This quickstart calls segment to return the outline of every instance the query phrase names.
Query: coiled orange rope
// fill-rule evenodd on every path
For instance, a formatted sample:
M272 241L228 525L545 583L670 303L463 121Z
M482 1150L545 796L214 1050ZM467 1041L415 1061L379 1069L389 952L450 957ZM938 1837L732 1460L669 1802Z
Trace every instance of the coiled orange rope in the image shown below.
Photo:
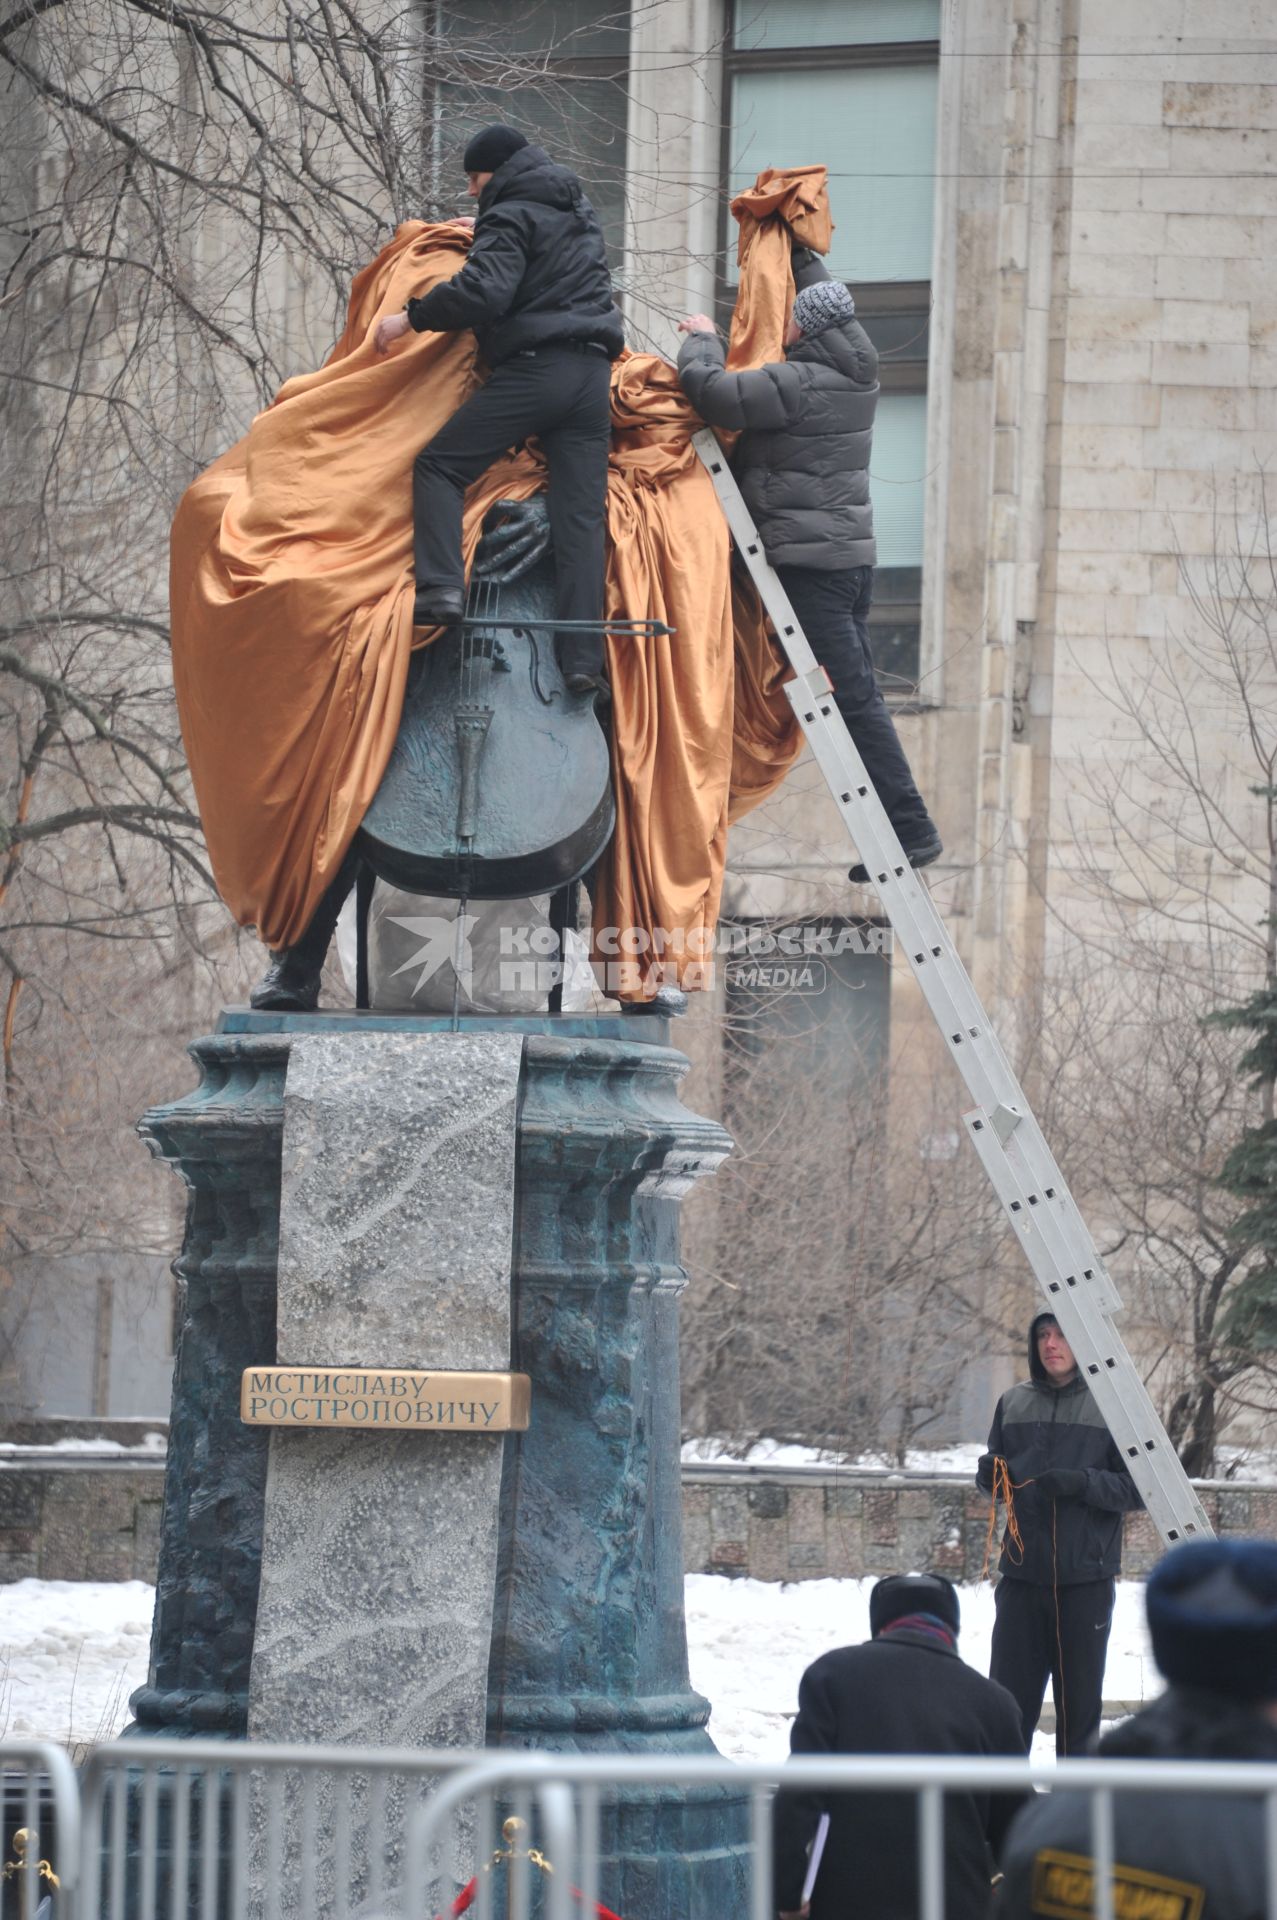
M1006 1534L1008 1559L1015 1565L1023 1564L1024 1546L1015 1511L1014 1496L1017 1487L1030 1483L1014 1483L1011 1479L1008 1464L1004 1457L995 1455L993 1459L993 1476L985 1552L981 1580L987 1580L996 1545L999 1502L1006 1507Z

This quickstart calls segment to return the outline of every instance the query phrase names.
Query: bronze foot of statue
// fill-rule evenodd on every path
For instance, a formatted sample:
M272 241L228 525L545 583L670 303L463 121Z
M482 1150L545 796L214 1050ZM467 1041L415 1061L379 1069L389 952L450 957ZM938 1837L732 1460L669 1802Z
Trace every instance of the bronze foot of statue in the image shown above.
M622 1002L622 1013L630 1016L654 1015L670 1017L685 1014L688 1006L688 994L678 987L666 986L658 988L650 998L640 1001Z
M274 953L263 976L250 992L250 1006L257 1011L308 1012L318 1009L322 965L316 967L298 947L281 949Z
M353 885L360 865L354 849L348 850L336 877L322 897L306 930L294 945L272 951L266 972L249 994L250 1006L256 1011L311 1012L317 1010L323 966L342 906Z

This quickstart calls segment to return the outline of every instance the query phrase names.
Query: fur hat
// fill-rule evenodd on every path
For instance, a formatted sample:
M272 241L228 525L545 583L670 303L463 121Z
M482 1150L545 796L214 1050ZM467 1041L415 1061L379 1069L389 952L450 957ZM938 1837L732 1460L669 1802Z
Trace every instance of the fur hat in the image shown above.
M1148 1581L1146 1596L1147 1617L1156 1663L1167 1680L1174 1684L1211 1690L1245 1701L1264 1702L1277 1700L1277 1541L1251 1538L1193 1542L1174 1548L1157 1566Z
M466 147L463 158L463 168L466 173L494 172L518 151L529 144L526 136L504 123L496 123L483 129L472 138Z
M888 1577L877 1582L870 1592L869 1611L871 1635L876 1636L895 1621L907 1615L925 1613L939 1618L956 1636L960 1629L960 1605L957 1590L951 1581L940 1575L915 1573Z
M854 316L855 308L853 297L843 284L835 280L822 280L806 287L796 295L791 315L805 337L812 337L835 325L844 324Z

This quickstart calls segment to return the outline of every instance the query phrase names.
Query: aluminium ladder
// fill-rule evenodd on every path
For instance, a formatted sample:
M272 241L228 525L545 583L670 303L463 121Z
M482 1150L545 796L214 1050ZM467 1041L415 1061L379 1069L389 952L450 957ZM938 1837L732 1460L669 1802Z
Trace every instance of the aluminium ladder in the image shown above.
M968 1134L1052 1312L1056 1316L1151 1518L1166 1543L1213 1535L1209 1522L1110 1317L1121 1301L926 886L910 866L833 699L832 683L810 647L778 576L765 558L759 535L714 433L704 428L692 436L696 452L708 470L730 530L796 676L784 687L805 737L975 1105L962 1116Z

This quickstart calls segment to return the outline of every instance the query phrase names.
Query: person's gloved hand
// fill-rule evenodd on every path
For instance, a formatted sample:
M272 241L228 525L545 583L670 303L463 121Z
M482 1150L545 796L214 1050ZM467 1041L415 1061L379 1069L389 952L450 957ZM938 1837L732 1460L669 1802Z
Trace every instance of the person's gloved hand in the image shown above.
M1057 1468L1048 1470L1036 1477L1035 1485L1052 1499L1081 1497L1086 1487L1086 1470Z
M977 1463L976 1476L976 1482L979 1487L987 1491L992 1491L994 1480L994 1468L996 1455L987 1452L981 1455Z

